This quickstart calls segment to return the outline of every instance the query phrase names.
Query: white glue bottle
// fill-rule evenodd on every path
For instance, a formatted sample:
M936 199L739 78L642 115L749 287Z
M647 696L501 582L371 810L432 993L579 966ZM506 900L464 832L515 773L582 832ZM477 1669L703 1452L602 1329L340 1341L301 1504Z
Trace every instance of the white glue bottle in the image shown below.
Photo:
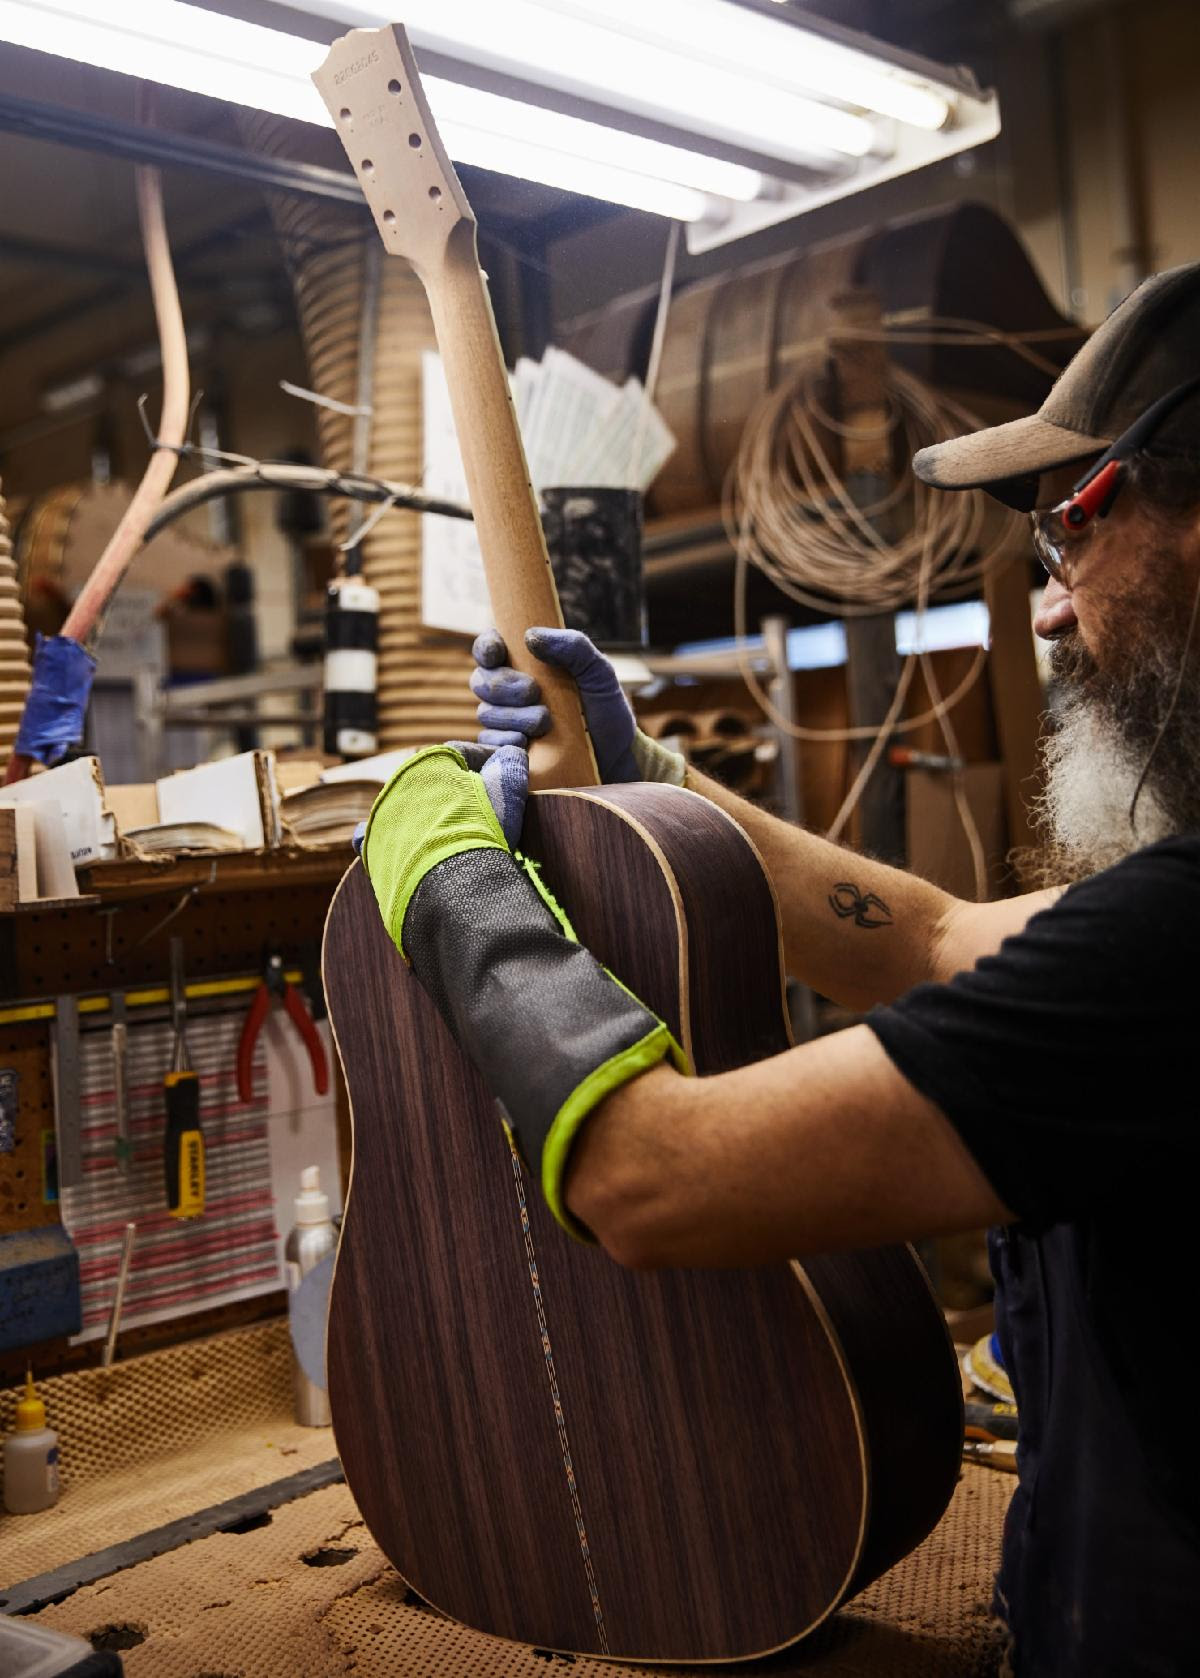
M298 1336L319 1360L316 1343L323 1344L327 1291L318 1295L314 1287L304 1287L304 1278L335 1249L337 1238L330 1216L328 1196L320 1190L318 1166L307 1167L300 1172L300 1192L294 1201L295 1223L287 1238L284 1253L293 1342L295 1420L304 1426L328 1426L332 1422L327 1391L307 1376L295 1351ZM322 1279L313 1277L314 1284Z
M57 1432L46 1425L45 1405L35 1390L30 1370L27 1375L24 1395L17 1401L15 1427L4 1439L4 1506L12 1514L35 1513L56 1504L59 1492Z

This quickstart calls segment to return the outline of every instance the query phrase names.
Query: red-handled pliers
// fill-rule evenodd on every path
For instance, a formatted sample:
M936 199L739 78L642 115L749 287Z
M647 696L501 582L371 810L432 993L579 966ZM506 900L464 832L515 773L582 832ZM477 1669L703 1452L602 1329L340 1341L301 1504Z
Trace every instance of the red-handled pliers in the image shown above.
M316 1093L321 1096L329 1090L328 1067L323 1043L314 1021L297 989L285 976L282 956L276 952L268 952L262 977L245 1020L238 1048L237 1067L238 1094L242 1102L250 1102L253 1094L253 1057L258 1034L270 1008L273 996L280 998L307 1047L312 1067Z

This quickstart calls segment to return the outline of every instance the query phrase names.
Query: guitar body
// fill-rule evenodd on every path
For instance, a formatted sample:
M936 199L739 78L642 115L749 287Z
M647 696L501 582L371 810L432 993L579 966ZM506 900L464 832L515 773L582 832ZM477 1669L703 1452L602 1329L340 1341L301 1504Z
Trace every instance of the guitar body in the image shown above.
M336 894L325 933L325 987L354 1117L353 1169L331 1295L328 1364L334 1429L348 1484L376 1541L409 1584L439 1610L482 1631L560 1651L647 1661L719 1661L749 1658L793 1642L925 1537L943 1512L959 1473L962 1399L952 1347L923 1271L907 1247L750 1270L631 1272L562 1233L509 1148L492 1099L388 939L362 868L354 864ZM632 786L542 793L531 800L524 841L585 944L674 1030L701 1075L726 1070L787 1048L776 903L755 851L738 826L709 802L674 787Z

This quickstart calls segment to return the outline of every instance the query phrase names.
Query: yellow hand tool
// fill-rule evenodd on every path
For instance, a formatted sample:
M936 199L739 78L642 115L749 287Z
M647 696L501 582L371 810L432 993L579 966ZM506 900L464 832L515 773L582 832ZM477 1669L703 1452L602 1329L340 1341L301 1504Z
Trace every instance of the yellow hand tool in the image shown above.
M164 1079L166 1122L164 1137L164 1161L168 1208L172 1216L182 1218L202 1216L205 1204L205 1159L203 1135L200 1122L200 1088L198 1074L191 1068L185 1033L186 1004L182 962L182 938L172 937L171 942L171 997L174 1046L171 1068Z

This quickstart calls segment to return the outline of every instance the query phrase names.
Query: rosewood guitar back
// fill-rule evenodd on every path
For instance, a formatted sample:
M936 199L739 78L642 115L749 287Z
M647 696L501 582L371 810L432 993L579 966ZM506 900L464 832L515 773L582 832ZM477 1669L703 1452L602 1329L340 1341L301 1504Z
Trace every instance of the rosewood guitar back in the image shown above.
M362 867L354 864L337 892L325 935L325 986L354 1116L354 1166L332 1290L328 1362L335 1431L348 1482L375 1538L405 1579L438 1609L479 1629L557 1650L656 1661L730 1661L791 1643L925 1536L942 1513L957 1477L962 1409L953 1351L923 1273L907 1248L745 1271L629 1272L562 1233L508 1147L492 1100L386 936ZM677 1032L701 1074L729 1069L787 1047L775 902L756 854L738 826L708 802L675 788L635 786L537 795L524 838L583 941Z

